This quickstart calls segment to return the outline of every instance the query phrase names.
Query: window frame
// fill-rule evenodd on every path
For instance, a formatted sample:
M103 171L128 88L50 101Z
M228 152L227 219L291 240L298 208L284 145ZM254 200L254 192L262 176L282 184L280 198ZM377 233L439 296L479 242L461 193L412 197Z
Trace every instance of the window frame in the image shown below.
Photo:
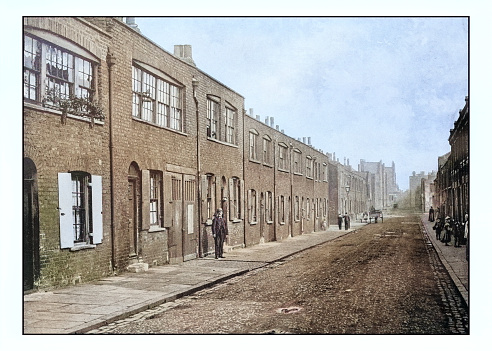
M97 97L97 74L100 63L98 58L84 49L79 47L65 39L41 30L30 29L23 32L23 50L24 54L23 67L24 82L23 87L23 97L25 101L62 111L63 106L52 100L60 98L70 100L74 97L82 99L86 99L90 102L95 102ZM83 105L76 114L78 117L89 118ZM29 43L36 46L36 53L32 45L30 51L28 50Z
M134 61L132 65L132 117L159 127L182 133L185 133L184 99L185 95L184 90L184 86L180 83L154 68L141 62Z
M97 244L102 243L103 233L102 202L102 176L95 175L81 171L75 171L68 173L58 173L58 202L60 233L60 249L68 248L73 251L88 248L93 248ZM76 208L73 200L77 198L83 202L83 208ZM79 224L83 231L79 236L75 229ZM74 190L80 190L75 193L81 193L80 197L74 197ZM79 216L80 222L77 218L77 210ZM77 183L81 186L76 187Z
M148 187L148 192L149 196L148 200L149 206L149 211L148 215L149 221L149 229L163 228L164 226L163 219L164 221L163 209L164 211L163 204L163 183L164 181L162 172L157 170L149 170Z

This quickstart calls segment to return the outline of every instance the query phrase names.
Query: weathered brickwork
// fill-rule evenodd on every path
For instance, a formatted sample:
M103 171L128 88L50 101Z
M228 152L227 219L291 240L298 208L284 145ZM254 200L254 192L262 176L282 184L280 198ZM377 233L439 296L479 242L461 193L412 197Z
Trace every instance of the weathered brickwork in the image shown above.
M109 189L108 124L77 118L68 118L63 123L61 112L52 110L31 104L24 104L24 158L32 160L36 167L39 209L39 264L41 268L34 286L42 289L53 287L86 282L112 273L111 260L111 238L108 218L110 213ZM58 190L57 174L72 171L80 171L102 176L103 182L103 242L94 248L72 252L67 249L60 249L60 238L58 200L59 195ZM104 65L105 49L109 42L107 36L84 21L66 18L41 18L24 18L25 30L36 34L40 32L58 35L76 43L99 58L101 68L98 72L98 92L107 89ZM100 96L101 103L107 107L107 100Z
M25 31L76 53L86 51L94 62L95 96L100 102L106 118L102 121L79 117L44 107L39 101L24 100L24 157L35 165L36 172L25 181L35 181L35 200L39 208L39 229L34 229L39 274L34 288L58 287L91 280L125 271L132 263L143 262L153 265L173 263L214 254L214 242L211 231L211 220L216 209L222 207L228 222L229 234L226 244L229 248L255 245L321 230L334 223L340 206L340 166L355 180L354 211L364 207L363 193L367 186L365 176L342 166L326 154L246 114L244 108L244 97L186 61L164 50L119 19L106 17L68 18L24 18ZM102 177L102 241L72 248L62 248L59 174L75 171ZM135 111L152 97L134 87L139 69L157 81L167 82L179 91L182 124L159 126L155 116L151 123ZM252 134L256 136L256 154L252 156Z

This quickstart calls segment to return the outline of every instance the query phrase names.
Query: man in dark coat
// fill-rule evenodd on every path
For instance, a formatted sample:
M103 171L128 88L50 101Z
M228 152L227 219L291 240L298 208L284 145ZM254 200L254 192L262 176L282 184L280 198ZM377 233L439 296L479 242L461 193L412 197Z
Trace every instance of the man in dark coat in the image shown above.
M223 258L223 248L224 242L228 234L227 221L223 217L223 212L221 208L218 208L213 218L212 223L212 233L214 238L215 244L215 259Z
M430 222L434 222L434 210L432 206L431 206L429 211L429 215L428 219Z
M436 233L436 238L437 240L441 240L441 234L443 227L442 223L440 219L441 218L437 218L435 225L433 227Z
M343 217L339 212L338 218L338 222L339 230L341 230L342 229Z
M344 217L345 223L345 230L348 230L350 227L350 218L348 214L346 212Z

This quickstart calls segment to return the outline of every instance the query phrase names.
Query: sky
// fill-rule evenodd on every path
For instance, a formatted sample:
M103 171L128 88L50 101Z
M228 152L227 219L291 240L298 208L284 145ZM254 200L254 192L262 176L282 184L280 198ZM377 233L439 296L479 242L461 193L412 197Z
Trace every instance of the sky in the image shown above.
M243 96L247 113L250 109L264 121L266 116L273 116L276 124L289 136L295 138L311 137L311 143L317 149L333 153L342 164L346 157L355 170L361 159L372 162L382 161L388 167L395 161L398 186L403 190L408 189L409 177L413 171L427 173L437 169L437 158L450 151L448 136L468 94L468 18L464 17L158 17L136 17L136 23L142 34L170 53L174 53L174 44L192 44L193 59L198 68Z

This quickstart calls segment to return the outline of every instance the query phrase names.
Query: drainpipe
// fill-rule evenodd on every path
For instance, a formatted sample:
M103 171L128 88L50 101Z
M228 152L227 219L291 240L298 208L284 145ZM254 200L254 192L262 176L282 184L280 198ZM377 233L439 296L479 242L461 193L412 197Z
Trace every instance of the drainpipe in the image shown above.
M197 90L199 83L197 79L193 75L192 82L193 94L193 98L195 103L196 121L196 139L197 161L197 168L196 172L197 176L197 189L198 197L197 195L198 203L198 240L198 255L201 259L203 257L202 244L201 221L202 213L202 197L201 174L201 170L200 147L199 138L200 134L199 127L199 106L197 96Z
M112 74L113 73L112 69L116 61L116 57L115 59L114 54L109 49L108 51L106 59L108 67L108 97L109 101L108 112L109 136L110 169L110 222L111 246L111 262L113 273L117 271L117 267L115 255L115 239L114 216L114 159L113 130L113 116L112 114L113 110L112 106L113 102L112 95L112 87L113 83Z

